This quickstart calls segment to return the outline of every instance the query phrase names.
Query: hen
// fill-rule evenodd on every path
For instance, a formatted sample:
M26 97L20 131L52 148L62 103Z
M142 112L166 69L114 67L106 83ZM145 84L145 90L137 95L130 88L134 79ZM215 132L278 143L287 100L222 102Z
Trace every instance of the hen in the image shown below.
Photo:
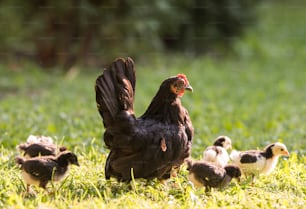
M102 118L105 129L104 136L104 141L110 152L107 158L105 168L105 178L115 177L119 181L129 181L133 178L139 178L150 179L157 178L161 180L170 178L173 171L185 162L183 161L190 156L193 133L193 127L187 111L181 104L181 98L186 90L193 91L185 75L181 74L169 78L163 81L157 93L148 108L142 116L136 118L133 107L135 92L135 87L136 79L133 59L129 58L125 59L120 58L116 60L97 78L95 87L96 93L96 99L98 110Z

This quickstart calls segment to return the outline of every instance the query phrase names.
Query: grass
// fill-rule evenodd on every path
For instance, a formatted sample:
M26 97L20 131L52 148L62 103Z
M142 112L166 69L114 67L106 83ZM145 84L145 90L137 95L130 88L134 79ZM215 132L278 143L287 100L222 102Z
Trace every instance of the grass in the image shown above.
M205 57L196 59L182 56L152 59L150 64L137 62L137 79L135 109L138 116L146 109L163 78L182 72L186 73L195 93L184 95L182 102L189 111L195 128L195 133L192 156L199 160L205 147L211 144L215 137L222 134L230 136L236 149L262 148L270 142L281 141L286 144L291 154L290 159L281 159L272 175L259 177L254 186L250 185L248 180L238 183L234 181L224 191L214 190L206 195L203 189L194 190L186 179L187 171L183 168L177 178L172 178L166 186L156 181L135 180L131 184L119 183L113 180L107 182L104 178L104 165L107 152L101 138L103 127L95 105L94 84L95 78L100 74L100 70L80 71L76 68L65 74L59 72L47 73L41 71L38 67L25 63L21 65L0 65L0 105L1 109L0 120L0 208L190 208L304 208L306 196L306 125L305 121L306 111L305 57L306 51L304 44L306 40L305 14L303 8L304 3L296 1L289 3L283 2L278 4L264 3L260 11L262 18L255 30L250 30L242 40L237 40L234 46L236 55L225 58L217 58ZM38 188L36 197L25 196L25 186L21 178L21 174L15 165L14 158L18 154L15 148L17 144L25 141L29 134L39 134L52 136L56 142L65 145L79 156L81 167L71 167L70 175L60 183L48 186L55 191L54 195L48 195Z

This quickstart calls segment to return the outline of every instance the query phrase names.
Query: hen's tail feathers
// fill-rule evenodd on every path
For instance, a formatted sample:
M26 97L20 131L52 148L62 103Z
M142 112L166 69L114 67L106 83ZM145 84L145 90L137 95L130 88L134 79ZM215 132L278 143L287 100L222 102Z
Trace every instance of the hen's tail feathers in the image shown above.
M108 68L104 69L103 73L97 78L95 87L96 95L96 99L98 110L100 114L103 119L104 126L106 127L111 124L115 117L118 112L123 110L129 112L130 114L133 113L133 107L135 88L136 80L133 60L130 58L125 59L121 58L117 58Z

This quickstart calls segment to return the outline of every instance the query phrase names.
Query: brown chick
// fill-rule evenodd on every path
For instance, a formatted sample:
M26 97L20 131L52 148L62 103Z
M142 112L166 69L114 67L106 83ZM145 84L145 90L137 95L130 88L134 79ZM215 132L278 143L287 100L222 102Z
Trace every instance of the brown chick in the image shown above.
M241 172L239 167L234 165L227 165L223 168L216 165L212 163L203 161L197 161L187 160L187 170L189 170L189 172L188 179L192 182L195 187L205 187L206 191L208 191L212 188L223 188L227 186L233 178L237 178L239 181L240 175L241 177Z
M76 155L69 151L62 151L57 157L51 156L46 156L38 157L27 159L20 157L16 157L16 163L21 167L23 179L24 179L27 185L27 192L30 192L30 185L37 185L45 189L47 184L50 180L59 181L64 178L67 173L69 164L73 164L79 166L78 160Z

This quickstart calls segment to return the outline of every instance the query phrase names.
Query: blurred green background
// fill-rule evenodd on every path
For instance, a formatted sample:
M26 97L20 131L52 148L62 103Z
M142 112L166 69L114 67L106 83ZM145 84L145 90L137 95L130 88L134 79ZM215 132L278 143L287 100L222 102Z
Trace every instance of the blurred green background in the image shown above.
M130 0L72 0L64 1L42 0L25 1L13 0L0 0L0 23L1 27L0 42L1 47L0 56L1 60L9 60L15 62L23 59L30 60L39 64L45 68L49 67L60 66L65 69L77 64L94 66L107 63L120 56L144 57L144 59L156 54L167 53L179 53L191 55L208 54L224 54L230 49L232 42L240 38L247 27L252 27L256 22L257 17L256 10L261 1L255 0L160 0L152 1Z

